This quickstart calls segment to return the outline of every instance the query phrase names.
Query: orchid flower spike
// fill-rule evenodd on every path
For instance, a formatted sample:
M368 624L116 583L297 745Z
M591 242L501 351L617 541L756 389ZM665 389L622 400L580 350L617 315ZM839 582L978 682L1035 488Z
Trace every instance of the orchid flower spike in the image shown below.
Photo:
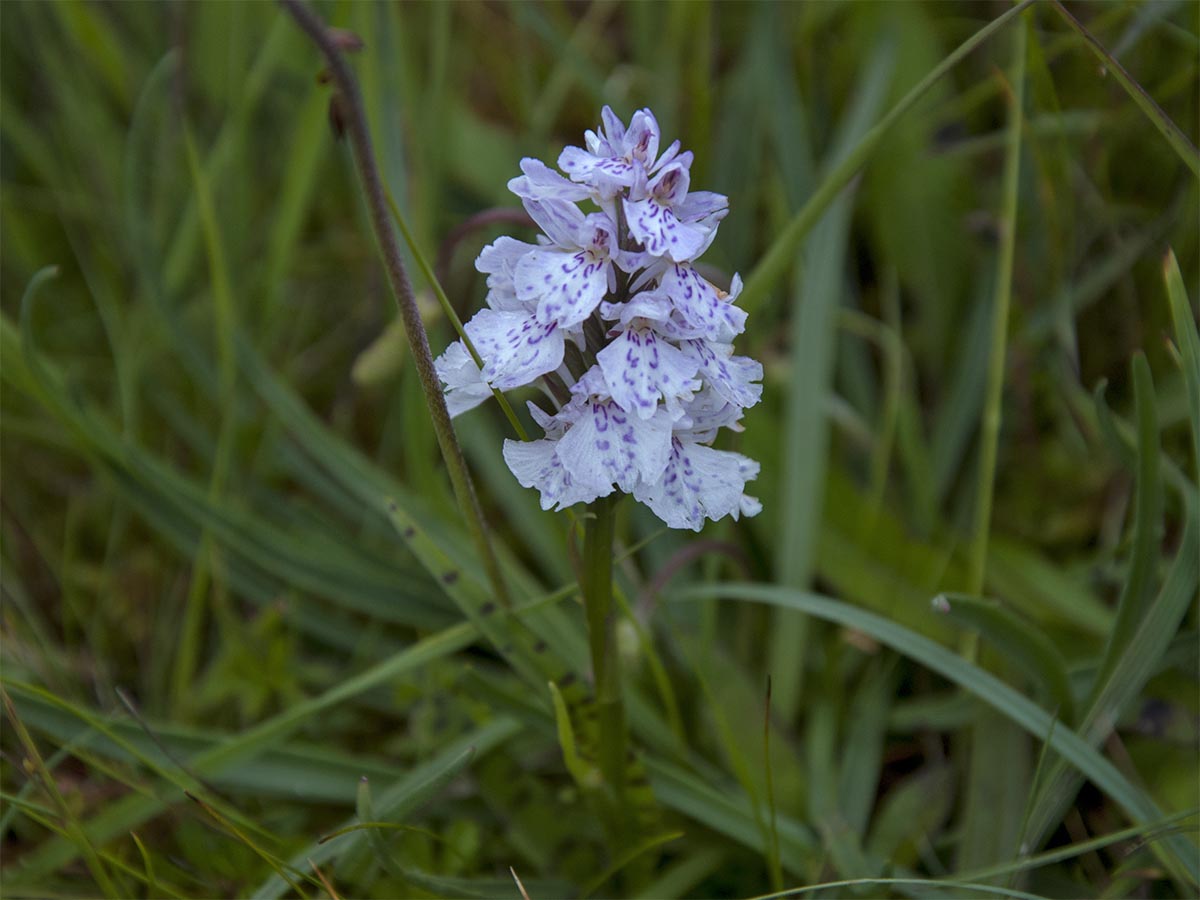
M487 276L487 304L464 328L483 366L479 367L462 340L451 345L435 363L453 416L482 404L494 388L504 391L537 383L555 403L552 411L528 404L545 437L531 442L505 440L504 458L521 485L538 490L544 510L589 502L617 491L633 495L672 528L700 530L706 520L755 515L762 505L744 490L760 465L742 454L711 448L720 428L738 430L743 411L761 399L762 366L754 359L733 355L733 339L745 329L746 313L735 305L742 283L737 275L726 292L705 279L693 263L709 247L728 208L728 198L708 191L690 192L691 155L674 142L660 156L660 127L648 108L635 113L628 127L606 106L599 129L585 134L585 147L566 147L557 161L565 176L536 159L521 160L521 174L508 184L542 231L535 245L504 236L482 250L475 267Z

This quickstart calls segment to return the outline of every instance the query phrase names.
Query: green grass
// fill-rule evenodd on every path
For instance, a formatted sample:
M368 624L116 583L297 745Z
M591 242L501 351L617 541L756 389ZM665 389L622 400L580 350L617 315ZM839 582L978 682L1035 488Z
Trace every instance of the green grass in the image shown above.
M354 57L386 186L404 217L410 271L436 351L484 299L473 256L508 225L447 237L472 214L513 203L504 186L525 154L551 160L611 103L622 116L645 104L696 154L692 186L729 193L732 209L706 262L747 277L745 352L765 361L764 399L727 444L762 461L760 517L677 534L629 501L616 507L618 622L635 813L620 845L579 723L591 662L576 577L583 532L518 487L499 455L514 426L495 403L456 422L514 608L499 617L439 456L410 354L391 324L394 312L347 145L333 137L317 52L272 3L108 4L13 0L0 33L0 416L4 731L0 735L0 877L6 897L520 897L565 897L899 896L1193 897L1200 888L1200 490L1199 17L1187 3L1003 4L321 3L320 13L366 41Z

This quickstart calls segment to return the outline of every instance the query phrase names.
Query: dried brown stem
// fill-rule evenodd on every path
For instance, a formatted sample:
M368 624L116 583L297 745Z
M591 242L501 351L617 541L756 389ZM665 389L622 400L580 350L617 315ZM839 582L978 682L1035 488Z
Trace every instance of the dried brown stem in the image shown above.
M502 605L509 606L509 598L462 452L456 438L434 366L433 358L411 283L406 272L389 212L385 191L375 158L363 103L356 79L341 53L338 34L327 26L307 5L299 0L278 0L319 49L326 60L331 81L339 96L339 107L361 179L373 228L429 410L437 439L457 500L482 560L496 598Z

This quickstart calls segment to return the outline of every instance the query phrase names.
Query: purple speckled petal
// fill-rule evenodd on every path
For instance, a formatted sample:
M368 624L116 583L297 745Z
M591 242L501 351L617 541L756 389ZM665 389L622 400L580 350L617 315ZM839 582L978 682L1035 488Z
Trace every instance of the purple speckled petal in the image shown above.
M564 344L562 331L554 324L542 324L529 314L483 309L464 328L484 363L483 376L491 385L501 390L509 390L529 383L540 376L557 369L563 360Z
M597 354L597 361L609 386L612 398L626 411L644 420L652 417L659 408L659 397L666 401L668 411L679 410L680 401L690 400L700 385L695 378L699 363L648 329L633 328L628 330Z
M733 344L712 342L701 340L687 340L680 343L680 352L696 364L705 381L718 395L736 406L747 408L756 404L761 398L762 386L753 382L761 381L763 374L762 365L752 358L732 355Z
M670 527L700 531L706 519L718 520L727 515L754 515L756 501L743 495L746 482L757 476L759 468L757 463L740 454L716 450L702 445L674 439L667 465L661 478L654 482L645 482L634 488L634 497L644 503Z
M684 201L690 185L690 176L688 168L679 163L675 162L663 168L647 185L647 192L660 203L669 207L673 207Z
M654 162L657 155L660 138L660 128L652 111L647 108L634 112L629 127L623 137L625 155L648 166Z
M567 146L560 154L557 161L558 166L574 181L581 182L588 180L601 158L582 148L571 146Z
M641 481L654 482L662 475L670 451L671 431L670 419L665 410L659 410L649 419L643 420L624 412L613 400L594 400L584 408L579 419L559 441L558 456L573 479L585 484L614 483L627 494Z
M720 291L697 272L691 265L677 264L667 268L660 281L660 289L669 295L676 310L687 324L703 332L705 339L728 343L745 329L746 312L734 305L733 301L741 291L741 279L735 275L729 294Z
M547 510L553 507L560 509L582 502L586 503L612 492L612 485L591 485L578 482L566 471L556 453L558 442L554 440L541 440L529 442L506 440L503 449L505 461L522 486L539 490L541 509Z
M514 279L517 296L523 301L537 301L537 320L547 324L556 323L565 328L577 325L589 317L607 292L609 261L584 250L571 252L554 249L540 249L527 254L518 264Z
M647 253L656 256L668 256L672 261L680 262L695 258L708 237L709 233L702 225L680 222L671 209L652 198L643 200L623 202L630 234L644 246Z

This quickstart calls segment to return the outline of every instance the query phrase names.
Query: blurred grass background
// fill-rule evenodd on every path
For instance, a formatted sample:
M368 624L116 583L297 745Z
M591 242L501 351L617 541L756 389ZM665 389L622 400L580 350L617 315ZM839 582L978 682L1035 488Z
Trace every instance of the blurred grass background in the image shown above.
M814 894L941 897L1015 890L1045 896L1195 896L1198 733L1196 410L1197 178L1187 161L1053 6L1040 5L987 40L901 120L799 248L790 272L753 294L739 351L765 361L765 396L732 444L762 462L762 516L693 534L663 533L645 510L622 504L618 575L630 721L657 804L655 826L615 855L564 760L551 701L474 632L457 605L479 583L380 269L346 144L336 139L316 52L273 3L56 2L6 2L0 10L3 452L3 883L6 896L520 896L510 865L532 896L740 897L841 879L878 879ZM644 104L696 155L692 186L728 193L733 208L705 262L747 275L814 191L876 121L951 50L1009 7L991 2L638 3L321 3L321 14L364 39L355 58L385 179L464 319L486 292L471 263L482 244L519 225L460 226L481 211L514 205L504 186L525 154L551 161L611 104L623 117ZM580 611L567 586L573 578L565 517L541 512L500 460L505 420L489 404L457 426L520 603L542 603L526 620L564 664L587 671ZM1074 13L1194 145L1198 126L1198 7L1159 0L1073 5ZM976 527L990 357L1005 363L989 532ZM414 268L435 350L453 335ZM405 542L387 520L387 498L419 536ZM948 616L930 606L941 592L981 593L988 603L950 597ZM440 579L434 550L466 573L457 584ZM1003 253L1006 215L1016 217L1011 269ZM763 739L766 677L772 676L769 740ZM987 552L983 585L970 584L978 550ZM317 843L339 827L385 822Z

